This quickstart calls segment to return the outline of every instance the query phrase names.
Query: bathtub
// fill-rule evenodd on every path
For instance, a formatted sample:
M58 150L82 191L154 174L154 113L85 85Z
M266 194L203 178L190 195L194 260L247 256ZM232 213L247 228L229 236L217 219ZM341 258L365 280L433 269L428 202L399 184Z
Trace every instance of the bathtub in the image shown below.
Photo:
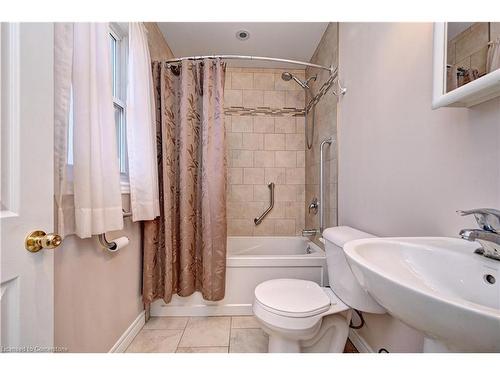
M325 252L315 244L302 237L228 237L227 246L226 294L223 300L215 302L205 301L198 292L188 297L174 296L168 305L160 299L151 305L151 316L204 316L227 315L252 315L252 306L255 287L260 283L269 279L282 278L296 278L314 281L321 286L328 285Z

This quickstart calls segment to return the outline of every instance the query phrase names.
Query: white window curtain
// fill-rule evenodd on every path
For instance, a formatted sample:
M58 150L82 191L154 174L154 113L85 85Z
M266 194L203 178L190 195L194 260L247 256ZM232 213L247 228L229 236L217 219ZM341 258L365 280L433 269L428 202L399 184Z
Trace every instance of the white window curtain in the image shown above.
M147 37L147 31L143 23L129 23L129 38L126 117L127 121L127 144L132 220L136 221L153 219L159 215L158 171L157 164L155 110L151 68L151 63Z
M101 23L75 23L71 25L56 25L55 49L56 85L55 128L56 144L56 202L58 206L58 225L63 235L75 233L82 238L87 238L93 235L123 228L122 204L120 186L120 178L116 136L113 110L108 25ZM72 85L73 99L73 157L72 182L65 171L67 150L63 138L67 137L69 110L69 89ZM65 195L65 179L73 186L73 200ZM73 217L63 217L68 214Z

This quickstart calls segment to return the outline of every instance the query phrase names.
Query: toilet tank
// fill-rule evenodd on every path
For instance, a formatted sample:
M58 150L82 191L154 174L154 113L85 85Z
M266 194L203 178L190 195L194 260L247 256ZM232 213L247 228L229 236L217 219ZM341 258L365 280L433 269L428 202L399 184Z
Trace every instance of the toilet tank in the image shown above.
M330 287L339 298L350 307L364 312L373 313L384 313L387 311L375 301L360 285L351 270L347 262L343 249L344 244L352 240L376 237L372 235L347 226L339 226L337 227L328 228L323 231L323 237L325 240L325 247Z

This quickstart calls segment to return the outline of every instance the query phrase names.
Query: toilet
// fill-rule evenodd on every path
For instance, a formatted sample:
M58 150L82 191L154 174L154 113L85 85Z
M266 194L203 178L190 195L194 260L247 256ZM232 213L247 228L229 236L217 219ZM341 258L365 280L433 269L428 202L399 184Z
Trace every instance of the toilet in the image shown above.
M343 250L344 244L351 240L369 238L374 236L347 226L327 228L323 233L330 287L321 287L313 281L294 279L275 279L266 281L258 285L255 289L255 296L253 306L253 312L261 327L269 336L269 345L268 352L285 353L312 352L342 352L348 337L352 309L369 313L386 313L385 309L376 302L368 293L363 290L353 274L346 260Z

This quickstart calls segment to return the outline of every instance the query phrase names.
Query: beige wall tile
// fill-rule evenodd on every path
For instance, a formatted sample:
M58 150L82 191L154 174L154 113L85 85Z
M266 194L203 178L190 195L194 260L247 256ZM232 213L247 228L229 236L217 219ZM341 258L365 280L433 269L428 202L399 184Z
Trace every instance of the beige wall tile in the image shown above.
M252 89L253 87L253 73L249 73L242 72L238 73L231 73L231 85L232 89Z
M227 221L227 228L228 236L250 236L253 234L253 230L254 224L253 219L231 219Z
M243 173L243 180L244 184L263 184L265 183L264 178L264 168L244 168Z
M274 133L274 118L266 116L254 116L253 121L254 125L254 132L259 133Z
M293 202L297 200L297 193L296 186L292 185L277 185L275 188L275 200L278 202L288 202L292 201Z
M286 204L289 202L275 202L275 204L273 208L269 213L267 217L271 218L272 219L281 219L286 218ZM265 204L264 201L263 204Z
M281 116L234 116L227 116L226 128L228 143L228 190L229 194L227 203L228 235L276 235L276 220L285 220L279 223L279 235L299 235L305 224L304 205L305 193L305 149L296 150L301 144L304 133L304 118ZM229 81L226 86L229 98L225 106L233 102L235 106L284 108L288 91L292 92L288 101L302 99L299 108L304 107L304 91L294 82L285 82L281 80L282 69L240 68L227 68ZM253 218L261 214L268 205L270 199L269 182L275 182L275 207L259 226L253 225ZM305 76L305 70L289 70L302 80ZM287 135L298 135L293 137L287 139Z
M271 236L275 235L275 220L274 220L267 217L262 221L262 223L256 226L254 225L253 231L253 235L256 236Z
M285 168L265 168L265 183L268 183L273 182L276 184L285 184L286 182L286 175Z
M304 184L305 182L305 173L304 168L287 168L286 171L286 184L290 185L291 184Z
M260 167L274 167L275 165L275 152L273 151L255 151L254 154L254 162L255 166Z
M230 90L231 88L231 74L226 72L224 79L225 79L224 84L224 90Z
M231 155L230 161L231 167L253 167L253 155L252 151L246 150L232 150Z
M500 22L491 22L490 25L490 36L491 40L495 40L500 37Z
M263 134L255 133L244 133L244 135L242 138L242 147L240 148L247 150L262 150L263 148Z
M296 160L296 151L275 151L275 166L278 167L296 167L297 165Z
M241 149L242 147L242 133L237 133L229 132L227 138L227 144L229 149Z
M253 186L251 185L232 185L229 197L229 200L235 202L246 202L253 201Z
M463 33L456 41L455 51L456 55L456 60L460 61L476 52L485 46L488 42L488 23L483 22L479 22L470 27L470 32Z
M303 117L295 117L296 121L296 133L304 133L305 131L305 118Z
M268 186L267 184L265 185L253 185L254 192L253 199L254 201L263 202L267 202L267 204L270 200L270 191Z
M264 91L264 106L274 108L283 108L285 105L285 92L277 91Z
M259 216L266 208L266 202L232 202L232 204L228 206L227 215L227 219L245 219L249 220Z
M286 116L287 117L276 117L275 120L275 132L278 133L296 133L297 127L295 118Z
M262 107L263 105L263 91L261 90L243 90L242 93L243 102L243 106L248 107Z
M303 184L298 184L300 185L295 185L296 187L296 200L299 201L304 202L305 200L305 185Z
M286 134L286 150L298 150L296 151L304 150L305 146L305 139L304 134Z
M232 116L231 126L232 128L232 132L240 132L249 133L253 132L253 121L252 116Z
M239 184L243 184L243 169L241 168L228 168L228 184L232 185Z
M486 65L488 49L488 46L485 46L485 47L471 55L471 61L470 59L471 68L473 69L477 69L480 75L482 75L487 72L486 71Z
M264 149L269 150L284 150L285 148L285 135L283 134L265 134L264 139Z
M236 90L230 89L232 90L225 90L224 95L224 106L226 107L237 106L241 106L243 105L242 92L241 90Z
M302 218L304 217L304 213L305 207L303 202L284 202L285 204L285 218L289 218L294 219Z
M299 91L287 91L286 94L286 98L285 103L286 107L303 108L305 107L305 95L303 90Z
M298 167L305 167L305 151L296 151L296 158L297 162L296 165Z
M253 86L255 89L266 90L274 90L274 74L272 73L254 73L253 75L254 79Z
M275 234L278 235L295 235L295 220L291 219L278 219L276 220L275 229Z

